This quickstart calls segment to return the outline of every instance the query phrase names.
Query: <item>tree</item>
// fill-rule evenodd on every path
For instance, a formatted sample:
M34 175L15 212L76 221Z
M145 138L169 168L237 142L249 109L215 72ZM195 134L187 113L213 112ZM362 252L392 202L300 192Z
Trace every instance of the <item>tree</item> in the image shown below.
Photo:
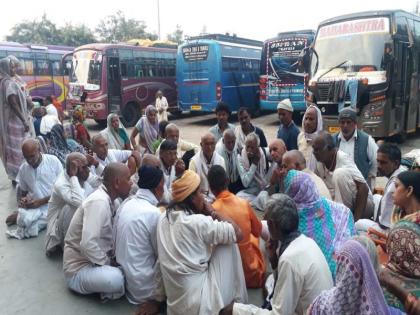
M101 41L106 42L113 42L126 41L134 38L143 39L148 39L154 40L158 37L156 35L146 32L146 25L144 21L126 18L123 12L119 11L114 15L110 15L104 19L100 22L96 29Z
M5 37L7 41L15 41L21 43L27 43L50 44L60 44L62 40L60 32L57 28L54 23L49 20L44 13L40 21L34 20L31 21L27 20L17 24L11 29L11 35Z
M181 44L183 40L183 31L180 25L177 24L176 26L176 30L171 34L168 34L167 37L168 40L174 42L178 44Z
M67 23L64 27L60 29L62 40L62 44L70 46L77 47L85 44L92 43L97 41L93 33L87 26L83 25L72 25L71 23Z

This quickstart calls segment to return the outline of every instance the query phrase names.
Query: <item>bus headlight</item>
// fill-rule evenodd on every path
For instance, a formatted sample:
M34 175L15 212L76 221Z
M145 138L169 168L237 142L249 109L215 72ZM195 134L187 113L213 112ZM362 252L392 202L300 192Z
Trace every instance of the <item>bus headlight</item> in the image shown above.
M384 114L384 109L386 102L387 101L380 101L382 102L378 102L372 103L367 105L365 110L363 114L363 116L365 119L369 119L378 120L382 119L382 118Z

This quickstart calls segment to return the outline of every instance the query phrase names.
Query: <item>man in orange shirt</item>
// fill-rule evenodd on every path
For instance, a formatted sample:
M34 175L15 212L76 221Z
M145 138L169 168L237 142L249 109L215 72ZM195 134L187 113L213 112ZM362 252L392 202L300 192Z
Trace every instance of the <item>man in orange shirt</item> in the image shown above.
M217 212L232 219L241 229L244 236L243 240L238 244L242 260L242 262L247 288L261 288L263 284L265 271L265 263L259 245L259 238L262 232L262 224L253 211L248 201L238 197L227 190L229 180L223 167L215 165L210 168L208 175L208 180L210 188L216 199L212 205Z

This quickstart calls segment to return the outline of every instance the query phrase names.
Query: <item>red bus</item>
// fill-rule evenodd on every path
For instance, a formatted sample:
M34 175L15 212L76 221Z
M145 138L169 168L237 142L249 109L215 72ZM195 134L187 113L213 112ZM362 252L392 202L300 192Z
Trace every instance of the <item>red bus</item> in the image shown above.
M161 90L169 102L169 111L178 111L175 77L176 49L166 48L146 47L124 44L90 44L79 47L74 50L71 65L69 89L67 100L67 110L71 111L76 105L84 105L88 117L100 123L106 121L108 113L118 113L126 126L133 126L141 116L142 111L148 104L154 104L156 91Z

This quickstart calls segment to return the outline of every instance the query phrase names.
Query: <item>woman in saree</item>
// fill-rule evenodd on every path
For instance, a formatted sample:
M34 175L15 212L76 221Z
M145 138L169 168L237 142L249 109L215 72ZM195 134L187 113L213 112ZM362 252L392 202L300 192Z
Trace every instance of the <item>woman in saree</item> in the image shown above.
M157 109L152 105L148 105L145 110L145 115L138 121L133 129L130 139L134 149L138 149L138 145L144 148L145 153L155 154L154 144L159 138L159 123L157 117ZM139 135L139 140L140 141L136 142L137 135Z
M333 278L335 278L336 268L336 262L334 257L343 242L349 239L355 234L354 221L352 213L348 208L341 204L332 201L320 196L317 188L310 176L306 173L294 170L289 170L284 181L285 193L294 200L298 208L299 220L299 231L314 240L318 245L324 254L330 268Z
M109 149L126 150L131 150L130 141L126 129L120 121L118 114L114 113L110 113L107 118L107 128L100 132L107 140Z

